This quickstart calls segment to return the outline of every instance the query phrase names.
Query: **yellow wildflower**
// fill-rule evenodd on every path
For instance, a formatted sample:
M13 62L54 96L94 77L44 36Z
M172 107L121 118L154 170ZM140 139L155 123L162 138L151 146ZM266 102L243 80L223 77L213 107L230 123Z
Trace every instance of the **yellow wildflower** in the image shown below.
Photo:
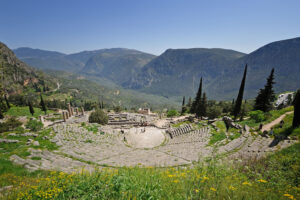
M288 197L288 198L293 200L294 198L294 196L289 194L285 194L282 196Z
M246 181L241 184L246 185L247 185L251 186L253 184L246 182L248 181Z
M177 180L172 181L175 183L178 183L180 181L176 179Z
M211 186L210 190L216 192L216 189L212 187Z
M257 180L262 183L266 183L268 181L261 179Z
M233 190L232 191L236 190L236 188L232 186L229 186L229 190Z
M198 193L200 191L197 189L195 189L195 192Z
M298 187L292 187L295 188L293 189L300 190L300 188Z
M209 178L205 176L204 176L201 182L203 183L204 182L207 180L209 180Z

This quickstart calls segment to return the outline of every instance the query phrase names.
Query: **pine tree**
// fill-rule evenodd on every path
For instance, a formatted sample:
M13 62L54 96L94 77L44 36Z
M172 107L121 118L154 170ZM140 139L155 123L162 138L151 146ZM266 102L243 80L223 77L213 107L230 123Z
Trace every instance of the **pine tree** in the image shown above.
M42 95L40 95L40 100L41 98L40 104L43 112L44 111L46 115L47 109L43 99Z
M102 109L104 109L104 102L102 100Z
M272 103L275 99L275 96L273 88L274 80L274 67L271 72L271 73L267 79L267 83L263 89L260 89L259 93L255 100L254 110L260 110L264 112L267 112L271 110L273 106L272 107Z
M294 110L293 126L293 128L296 128L300 126L300 89L296 92L295 97L293 102Z
M202 78L201 76L200 83L196 97L192 104L190 111L192 113L196 113L197 107L198 107L201 100L202 92Z
M5 96L4 96L6 104L8 109L10 109L10 107L11 107L7 98L7 97L6 93Z
M31 102L29 102L28 107L29 105L29 110L32 116L34 115L34 109Z
M236 120L236 118L239 114L241 110L242 100L243 100L243 96L245 85L247 70L247 64L246 64L243 77L239 91L238 96L236 100L235 105L233 112L234 117Z
M181 115L183 115L186 111L187 109L185 105L185 96L183 97L182 106Z

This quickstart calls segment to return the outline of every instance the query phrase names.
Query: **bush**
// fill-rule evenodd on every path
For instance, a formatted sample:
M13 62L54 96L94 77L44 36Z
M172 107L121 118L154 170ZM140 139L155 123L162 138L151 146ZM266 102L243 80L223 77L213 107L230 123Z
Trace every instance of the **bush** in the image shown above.
M43 127L43 123L39 121L35 120L31 120L26 124L26 128L30 129L32 131L38 131L42 129Z
M92 112L90 116L89 117L89 122L92 123L96 123L103 124L103 125L108 123L108 117L104 111L99 109L95 110L97 111Z
M120 106L116 106L113 108L114 112L118 113L122 111L120 110L122 110Z
M167 117L173 117L178 115L178 112L175 110L169 110L167 113Z
M215 106L208 107L207 112L207 117L209 117L211 119L217 118L217 117L221 116L222 112L222 110L223 110L221 106L217 106L213 105Z
M251 119L255 120L256 123L261 122L265 120L265 116L263 111L257 110L255 111L253 111L249 113Z
M0 123L0 132L4 132L14 130L22 125L22 121L21 123L20 121L15 118L17 117L13 117L9 118L6 122L2 123Z

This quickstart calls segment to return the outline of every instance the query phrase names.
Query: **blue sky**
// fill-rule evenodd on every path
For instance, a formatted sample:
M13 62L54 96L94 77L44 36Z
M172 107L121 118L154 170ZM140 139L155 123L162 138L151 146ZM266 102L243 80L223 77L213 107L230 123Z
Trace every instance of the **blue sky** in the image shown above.
M23 46L51 50L67 53L105 48L119 47L132 48L158 55L169 48L186 48L201 47L210 48L217 47L237 50L248 53L270 42L300 36L300 0L176 0L67 0L0 0L0 41L5 42L10 48L25 47Z

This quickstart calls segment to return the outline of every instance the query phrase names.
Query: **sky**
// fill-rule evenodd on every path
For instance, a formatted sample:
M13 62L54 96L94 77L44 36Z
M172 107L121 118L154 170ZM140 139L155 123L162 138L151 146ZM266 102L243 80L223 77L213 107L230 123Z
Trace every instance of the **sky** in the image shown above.
M119 47L135 49L157 55L163 53L166 49L187 48L224 48L249 53L266 44L271 42L300 36L300 0L0 0L0 41L6 44L12 49L20 47L29 47L57 51L65 53L71 53L88 50Z

